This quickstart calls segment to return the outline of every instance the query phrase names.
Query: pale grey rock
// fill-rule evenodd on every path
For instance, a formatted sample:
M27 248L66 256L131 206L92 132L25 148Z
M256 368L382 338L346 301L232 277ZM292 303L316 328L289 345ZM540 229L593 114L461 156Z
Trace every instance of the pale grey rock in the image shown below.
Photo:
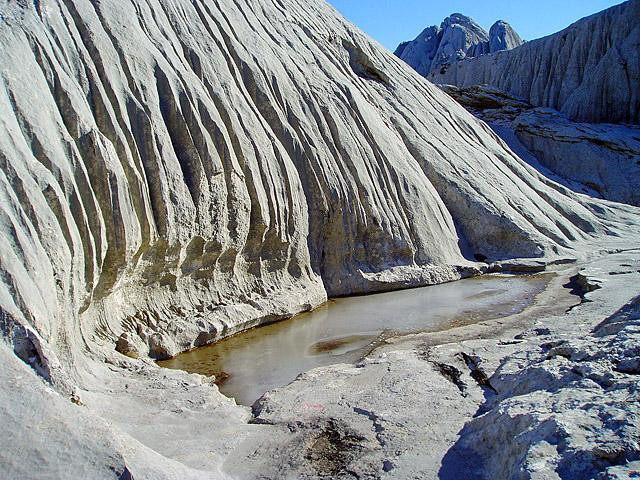
M538 355L516 355L502 366L491 380L500 394L485 407L489 412L467 424L455 448L470 451L487 459L482 468L482 478L538 478L552 470L555 478L593 479L613 466L621 466L640 458L640 410L637 405L638 385L633 373L620 368L624 362L637 356L637 342L640 331L640 303L637 297L621 310L631 311L618 332L601 335L599 326L584 338L546 342ZM488 439L506 446L499 450L489 447ZM616 322L617 312L602 323Z
M542 164L561 176L570 180L581 183L594 190L602 197L610 200L640 206L640 127L604 124L589 124L573 122L553 110L535 109L523 113L517 117L512 125L519 140Z
M127 467L126 461L104 422L98 422L83 409L57 393L32 370L17 358L3 341L0 345L0 355L3 367L0 372L0 415L5 435L11 434L11 440L2 442L0 453L0 468L3 478L54 479L69 477L117 480ZM51 462L51 458L60 458L59 462Z
M401 43L393 53L406 62L420 74L424 76L428 75L436 58L440 44L441 29L436 26L431 26L422 31L415 40Z
M440 43L432 66L432 70L438 69L445 65L470 56L480 55L486 52L489 40L487 32L469 17L456 13L445 19L441 25L441 34Z
M148 444L152 438L160 438L162 419L169 417L166 413L159 419L157 406L167 402L174 402L171 383L164 381L163 398L157 398L158 405L148 400L137 405L130 401L110 418L103 412L96 412L92 394L83 390L66 396L55 390L31 369L16 357L5 342L0 342L0 356L3 367L0 371L0 416L5 434L0 442L0 472L5 479L41 480L66 478L124 480L130 479L183 480L230 480L214 465L203 471L172 459L169 454L162 455L137 440L142 429L132 419L150 421L145 415L155 416L155 431L145 439ZM130 394L123 387L121 393L109 392L109 403L116 406ZM157 383L148 382L141 390L153 397L158 397ZM197 425L208 425L204 413L196 422L190 423L188 415L182 415L182 421L193 428ZM218 411L228 423L239 414L227 411L223 415L224 404L217 402ZM104 389L113 388L109 375L102 374L96 381ZM191 401L198 400L195 389L190 388ZM128 379L123 371L120 376L124 384ZM135 389L135 381L129 380L130 388ZM126 433L120 426L128 428L133 435ZM178 432L174 429L172 433L174 438ZM184 379L180 382L184 389ZM210 449L205 455L211 455Z
M268 393L254 405L255 421L265 429L248 436L234 453L242 460L227 463L226 471L239 478L394 478L491 479L499 478L546 479L632 478L640 453L640 414L636 374L620 371L620 363L637 357L640 315L637 291L630 286L640 278L640 271L630 281L617 277L602 289L590 293L591 300L565 314L559 304L554 314L547 310L531 327L515 337L508 321L493 324L495 338L446 342L456 334L422 334L395 340L357 365L338 365L309 371L287 386ZM581 268L585 278L618 268L622 264L640 264L638 251L608 256ZM480 325L469 330L482 338ZM533 312L524 312L522 318L532 317Z
M114 348L122 334L139 354L165 358L259 324L285 318L318 305L330 295L343 295L450 281L472 273L469 260L475 252L491 260L562 255L593 236L606 233L609 212L596 211L590 202L548 183L497 140L494 134L433 86L426 83L319 2L304 6L303 20L290 16L303 7L292 1L284 13L277 2L263 5L174 1L140 7L131 2L74 2L6 3L0 33L3 89L0 146L4 180L1 225L4 287L0 294L8 332L26 325L49 353L44 362L72 371L73 351L84 350L87 341Z
M502 20L498 20L490 29L489 34L489 53L494 53L505 50L510 50L523 44L524 42L510 24Z
M552 108L565 114L572 120L594 123L640 123L640 94L637 87L640 83L640 26L637 21L640 16L640 0L630 0L602 12L583 19L556 34L526 43L514 49L476 58L467 58L444 69L432 71L428 78L436 83L455 85L461 87L486 84L523 99L535 106Z
M45 0L0 3L0 332L21 362L27 385L0 397L2 407L10 413L23 391L56 434L41 455L25 450L45 469L60 473L68 463L59 445L76 416L59 403L87 410L71 437L80 455L74 466L88 459L98 478L105 476L105 459L116 458L114 474L125 474L120 457L135 479L226 478L220 469L240 442L264 428L246 424L250 413L222 396L208 380L178 372L163 372L145 356L163 357L314 308L329 297L450 281L479 271L472 258L479 253L490 262L515 258L581 258L604 244L624 245L638 234L639 210L582 197L545 178L521 160L484 124L344 20L323 1L173 0ZM30 425L22 412L0 441L0 450L10 451L44 436L33 430L18 444L13 440ZM51 405L39 399L42 386L52 393ZM30 478L21 469L0 475ZM123 351L141 357L133 360L115 350L119 342Z
M521 158L535 157L535 161L529 162L543 172L551 171L557 179L578 191L609 200L640 206L640 193L638 186L640 175L640 128L631 125L589 124L574 122L554 110L537 108L492 86L482 85L460 88L449 85L439 86L475 115L488 123Z
M495 23L488 33L472 19L459 13L455 13L445 19L439 27L435 26L428 27L412 41L401 43L396 50L395 54L422 75L427 76L433 72L446 69L450 64L460 60L515 47L524 43L508 23L501 20Z

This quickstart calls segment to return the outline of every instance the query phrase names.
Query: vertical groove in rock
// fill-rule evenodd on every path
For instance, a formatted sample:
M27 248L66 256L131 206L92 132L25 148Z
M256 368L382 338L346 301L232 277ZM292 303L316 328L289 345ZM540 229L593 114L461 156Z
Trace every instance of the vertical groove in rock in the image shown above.
M0 82L0 160L2 164L0 216L0 308L13 323L32 327L42 338L45 352L58 352L63 366L71 368L73 352L114 347L117 338L135 338L143 356L166 357L244 329L313 308L331 295L348 295L456 280L474 266L460 249L466 243L491 260L564 254L597 235L629 228L606 218L608 209L553 185L525 166L495 135L446 96L348 24L322 1L165 0L44 0L37 5L6 1L0 8Z

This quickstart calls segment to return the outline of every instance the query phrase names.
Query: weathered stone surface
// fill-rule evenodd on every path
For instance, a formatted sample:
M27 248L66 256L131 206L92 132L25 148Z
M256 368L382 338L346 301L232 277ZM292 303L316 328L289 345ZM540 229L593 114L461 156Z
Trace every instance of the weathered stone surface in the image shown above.
M638 358L640 303L630 282L617 278L601 289L586 294L590 301L564 314L561 299L547 298L555 307L518 335L518 318L492 324L491 328L472 326L465 336L476 335L482 339L450 341L456 333L423 334L397 339L357 365L340 365L312 370L287 386L267 394L254 406L255 423L263 424L264 430L249 436L235 452L243 460L230 463L227 471L240 478L325 478L328 472L332 478L430 478L453 479L630 478L640 456L640 420L637 373L625 369ZM639 262L638 252L611 256L582 268L585 277ZM498 338L482 338L490 328ZM524 312L521 318L531 317L536 312Z
M475 115L488 123L521 158L535 157L534 164L543 172L552 171L564 183L578 191L610 200L638 206L640 202L638 183L640 176L640 128L631 125L589 124L573 122L554 110L537 108L494 87L483 85L459 88L451 85L439 86Z
M509 23L499 19L490 29L489 34L489 53L494 53L505 50L510 50L523 44L524 42L518 34Z
M462 246L491 260L559 254L604 229L601 216L586 201L546 183L500 143L492 133L434 87L421 80L318 1L302 7L292 0L284 12L277 1L259 5L230 2L128 2L75 0L67 2L13 3L3 5L0 33L2 72L1 126L3 279L2 301L8 331L26 324L54 356L93 341L114 345L124 332L141 337L152 357L163 358L252 326L312 308L332 296L454 280L470 270ZM65 353L58 360L69 369L73 357Z
M601 476L608 479L608 469L618 469L640 458L640 410L638 406L638 384L635 372L625 370L624 365L637 359L637 343L640 332L640 304L637 297L621 310L631 312L616 332L602 333L601 326L582 338L558 339L554 338L540 346L540 351L516 354L499 368L491 382L500 394L489 400L484 408L489 412L467 424L453 451L470 452L485 460L480 467L482 478L538 478L543 472L549 478L587 479ZM603 327L616 320L619 314L615 313L603 322ZM504 445L501 449L493 448L497 444Z
M620 125L575 123L552 110L535 109L523 113L517 117L512 125L519 140L541 163L562 177L584 184L603 198L640 207L640 128Z
M637 87L640 83L640 26L637 21L640 16L640 0L630 0L602 12L583 19L556 34L526 43L514 49L476 58L469 58L453 64L448 68L430 72L428 78L436 83L466 86L488 84L527 101L535 106L552 108L566 114L570 119L583 122L640 123L640 94Z
M401 43L396 50L395 54L422 75L427 76L433 72L444 70L452 63L464 59L513 48L522 44L522 40L507 22L500 20L493 25L488 33L472 19L459 13L455 13L444 20L440 27L435 26L427 27L415 40Z
M483 123L353 27L321 0L246 0L45 0L0 3L0 324L4 353L13 361L0 406L16 419L0 441L0 450L14 452L47 439L36 430L22 434L34 412L41 412L54 444L27 453L56 475L69 463L70 475L139 479L225 478L220 468L244 437L265 429L247 423L249 412L221 396L207 378L159 370L145 355L162 358L249 328L313 308L331 295L359 293L454 280L477 271L474 254L490 262L508 259L581 257L604 244L625 245L638 234L638 210L578 196L528 167ZM81 454L70 463L59 445L67 433ZM1 462L2 476L30 477L23 467ZM337 449L330 428L325 448ZM30 397L24 410L20 396Z

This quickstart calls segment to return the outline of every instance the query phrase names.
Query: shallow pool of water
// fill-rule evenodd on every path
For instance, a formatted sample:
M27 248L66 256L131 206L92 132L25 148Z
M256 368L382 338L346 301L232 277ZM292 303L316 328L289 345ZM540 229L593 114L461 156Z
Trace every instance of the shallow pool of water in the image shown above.
M171 360L159 362L161 366L206 375L216 375L222 393L235 399L239 404L250 405L267 391L288 384L301 373L319 366L356 361L368 352L380 335L443 330L456 326L510 315L524 310L545 287L550 279L550 275L522 276L490 275L441 285L365 296L336 299L313 311L284 321L250 330L214 344L182 354Z

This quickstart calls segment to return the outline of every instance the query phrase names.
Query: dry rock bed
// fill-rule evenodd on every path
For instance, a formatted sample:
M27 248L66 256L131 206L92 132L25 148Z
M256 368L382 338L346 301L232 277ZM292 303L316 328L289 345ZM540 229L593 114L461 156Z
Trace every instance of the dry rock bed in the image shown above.
M530 307L520 314L445 331L390 338L356 365L336 365L308 371L288 386L266 393L250 410L221 395L210 378L160 368L148 360L128 358L116 352L92 366L95 382L64 399L3 347L2 393L7 423L29 422L32 428L2 446L1 462L20 478L59 478L82 465L87 478L209 478L250 479L309 478L473 478L482 479L505 478L633 478L640 465L640 364L640 295L640 249L602 252L589 261L556 267L555 277ZM24 464L25 458L45 458L42 464Z
M640 396L638 339L640 335L640 298L638 289L640 250L607 256L581 267L563 271L530 309L513 317L434 334L420 334L392 339L356 365L337 365L308 372L288 386L269 393L253 405L254 421L265 430L248 438L225 466L241 478L631 478L640 465ZM569 276L574 283L577 301L558 288ZM234 460L240 451L243 461Z

